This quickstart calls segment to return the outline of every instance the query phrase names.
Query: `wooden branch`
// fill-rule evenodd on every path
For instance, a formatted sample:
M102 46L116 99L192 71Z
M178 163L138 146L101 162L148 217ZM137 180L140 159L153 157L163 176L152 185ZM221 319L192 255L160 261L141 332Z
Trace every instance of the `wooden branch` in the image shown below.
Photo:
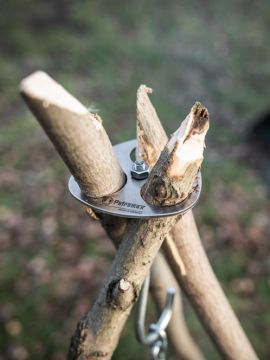
M187 328L182 310L181 293L177 282L164 256L159 253L155 259L151 269L151 284L150 289L151 295L155 303L159 315L163 309L165 304L166 292L168 288L176 288L176 294L174 302L173 316L166 330L169 342L175 355L179 358L185 360L202 360L203 356L191 336ZM118 248L127 229L128 223L125 218L117 218L113 216L102 216L101 221L110 238L113 240L114 245ZM174 242L173 244L177 253L176 259L178 259L181 267L181 260ZM172 241L170 236L167 235L164 242L168 242ZM116 220L120 220L118 225ZM185 272L184 267L181 271Z
M79 359L81 355L85 359L96 359L100 357L104 359L110 359L117 345L119 338L121 332L133 305L137 300L142 283L159 249L167 231L176 223L177 219L174 217L164 224L164 220L148 220L144 221L132 220L117 253L111 268L96 302L90 312L80 322L72 339L69 351L69 359ZM125 288L121 287L121 282L124 282Z
M192 212L188 211L179 221L172 231L172 236L180 254L186 270L186 276L181 276L181 274L174 272L175 276L191 302L198 315L217 347L222 356L226 359L237 360L248 360L258 359L230 305L213 271L203 248ZM170 264L174 259L167 257Z
M38 120L80 186L81 190L86 194L92 197L98 197L112 193L120 189L124 182L124 175L115 156L109 139L102 125L101 119L98 115L89 113L88 109L45 73L40 71L31 75L22 81L20 87L20 91L27 104ZM102 181L104 174L106 174L110 181Z
M164 307L166 299L166 293L168 288L173 288L177 291L174 302L173 315L166 330L170 344L175 355L179 358L185 360L198 360L203 359L203 355L193 340L186 325L182 307L181 291L177 282L166 260L160 252L156 258L151 268L151 284L150 289L151 295L155 303L158 313L161 313ZM168 140L167 136L160 122L156 112L147 95L148 93L152 93L152 90L144 85L140 85L137 94L137 137L138 145L136 151L136 160L144 160L149 166L153 167L157 161ZM182 274L185 274L185 268L177 249L170 235L167 235L164 242L166 243L174 257L175 263L177 263ZM154 137L155 142L151 141Z
M92 309L83 320L79 324L77 331L73 337L72 344L70 348L69 359L78 359L83 353L84 359L95 359L102 356L105 360L111 358L113 352L118 342L121 331L130 312L132 306L137 299L139 291L144 279L150 268L165 237L178 220L181 215L173 216L174 217L140 220L138 219L130 221L128 227L104 284L100 293ZM163 157L161 176L166 180L166 174L171 164L170 160L174 160L175 149L182 137L174 136L174 143L170 144L170 149L166 148L167 157ZM169 183L173 186L178 179L176 176L175 179L171 178ZM147 183L147 188L151 189L151 176Z
M184 290L207 331L211 336L219 351L225 359L238 360L248 360L258 359L223 292L216 278L210 265L202 245L193 216L192 211L188 211L185 215L182 216L172 232L172 239L169 239L163 243L164 252L178 282ZM140 124L141 134L148 131L147 120L154 126L153 119L148 119L149 111L140 105L143 101L137 101L137 113L145 113L138 118ZM144 146L144 151L155 148L160 153L163 147L159 148L153 144L160 144L161 140L156 138L156 136L151 136L152 132L149 132L149 136L147 136L149 147ZM144 100L145 105L151 100ZM141 96L148 97L146 92ZM151 151L151 158L155 157ZM158 127L160 127L160 123L158 119ZM145 159L150 158L146 154ZM162 140L164 144L164 136Z
M163 150L159 159L150 174L149 179L142 189L141 194L144 199L150 204L160 206L169 206L178 204L187 198L192 191L193 182L198 173L203 159L204 139L209 127L209 116L206 108L197 102L192 108L189 114L183 122L180 127L173 135ZM164 163L169 164L165 172L163 166Z
M183 310L180 290L177 282L166 260L162 254L159 252L151 268L150 288L153 299L160 314L164 307L166 300L166 295L167 289L172 287L176 289L176 294L173 307L173 315L166 330L171 348L178 358L185 360L203 360L204 358L199 349L193 340L186 325Z
M88 114L83 106L68 94L57 84L44 73L37 73L23 81L21 85L21 92L24 98L42 125L85 193L95 196L100 196L118 189L123 180L123 175L113 155L110 142L106 139L106 134L99 121L93 114ZM125 239L120 248L104 287L93 309L79 325L70 348L69 357L97 358L101 356L109 359L116 345L123 325L133 303L137 297L138 291L149 268L167 232L177 220L177 217L172 217L165 220L160 219L142 221L136 220L130 222ZM110 187L106 186L100 191L103 184L99 183L103 175L117 172L120 174L118 184L114 189L110 181ZM107 166L112 164L113 171L104 170L91 173L91 166L95 167L101 158ZM96 144L86 152L84 147L89 145L85 136L85 132ZM80 132L74 124L75 120L79 123ZM123 222L123 228L126 229L126 222Z

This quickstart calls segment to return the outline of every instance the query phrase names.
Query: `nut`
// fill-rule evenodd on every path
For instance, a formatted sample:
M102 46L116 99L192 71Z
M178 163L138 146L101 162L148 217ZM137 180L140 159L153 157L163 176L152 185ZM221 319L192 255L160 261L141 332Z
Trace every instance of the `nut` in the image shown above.
M131 171L131 177L137 180L142 180L147 178L150 172L149 167L143 160L136 160L133 164Z

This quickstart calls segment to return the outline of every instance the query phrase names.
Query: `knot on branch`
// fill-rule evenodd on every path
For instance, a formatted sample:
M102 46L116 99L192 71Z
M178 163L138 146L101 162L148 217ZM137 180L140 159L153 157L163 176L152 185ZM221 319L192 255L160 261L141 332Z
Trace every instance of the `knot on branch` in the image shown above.
M157 177L155 178L157 179L153 180L152 203L153 205L162 206L171 205L179 203L179 198L181 202L182 195L177 192L173 185L170 181L166 181L162 178Z
M108 305L115 309L126 310L137 300L139 291L137 286L133 283L131 283L127 280L123 279L118 279L111 281L109 285L107 291L106 301Z
M146 201L153 205L158 206L170 206L178 204L184 200L185 200L185 194L175 187L173 183L170 179L154 175L152 179L151 188L148 188L147 195L145 191L145 186L142 190L142 195Z

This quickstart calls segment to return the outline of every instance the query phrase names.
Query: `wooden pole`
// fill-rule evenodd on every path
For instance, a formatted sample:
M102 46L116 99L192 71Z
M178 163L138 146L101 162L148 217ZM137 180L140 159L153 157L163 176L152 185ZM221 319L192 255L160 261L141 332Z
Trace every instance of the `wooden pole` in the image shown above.
M172 238L169 237L163 244L164 252L178 282L185 292L206 329L219 351L225 359L238 360L249 360L258 359L217 280L211 267L202 245L193 215L191 210L184 215L182 216L172 231ZM138 89L137 100L137 135L140 142L139 148L143 157L147 162L150 158L149 166L154 166L156 160L166 144L167 138L161 130L161 124L151 103L148 95L152 90L143 85ZM159 131L153 131L156 127Z
M105 359L111 358L113 351L117 345L120 334L132 306L137 299L139 291L145 277L148 272L166 235L179 219L180 215L164 219L163 218L142 220L138 219L130 221L127 230L121 243L109 273L105 281L102 289L93 307L83 320L79 323L70 348L69 359L77 359L83 355L85 359L95 359L101 356ZM171 169L171 163L177 163L175 157L178 152L178 144L182 142L182 137L186 134L178 131L177 134L165 149L161 156L162 162L158 162L156 166L161 177L166 180ZM197 122L193 122L191 117L189 122L184 126L188 126L192 123L195 133L198 128L203 126L202 121L205 125L205 135L207 130L205 119L198 116ZM179 178L176 176L166 183L169 191L179 182ZM154 181L150 177L147 183L147 188L151 190L151 182ZM190 139L185 141L192 141L193 137L192 134ZM194 164L199 159L193 160ZM171 200L175 202L175 197Z
M181 294L179 286L172 271L163 255L159 253L154 262L151 268L150 287L150 292L156 306L158 314L160 314L164 307L166 299L166 293L168 288L174 288L176 292L174 303L173 314L166 331L170 345L174 354L179 358L185 360L202 360L204 358L198 347L191 336L186 325L182 307ZM117 218L114 216L107 216L102 215L100 219L104 228L116 247L118 248L127 230L128 222L126 218ZM87 209L87 212L92 219L93 217L93 213ZM165 242L169 242L169 237L166 235ZM172 246L175 246L174 242Z
M183 312L181 293L179 286L171 270L169 265L163 255L159 252L151 268L150 285L150 292L159 314L163 311L166 301L167 288L174 288L176 292L174 302L172 316L166 330L171 349L175 355L184 360L203 360L203 356L200 350L193 340L187 328ZM160 122L153 106L152 107L150 101L146 107L141 104L144 108L145 112L139 112L137 106L137 117L143 116L144 121L137 121L137 141L138 145L136 149L136 160L143 160L149 165L154 166L158 160L157 156L161 153L157 150L161 147L164 148L166 144L162 142L167 136ZM137 99L140 99L140 93L146 91L152 91L148 88L141 86L138 91ZM169 236L166 236L165 241L169 246L175 247L174 243L169 241ZM147 132L144 127L140 127L141 122L147 126ZM157 139L156 143L151 142L151 138ZM147 145L147 151L144 150Z
M186 272L186 276L182 276L179 272L174 272L175 276L188 297L204 326L214 342L219 351L225 359L236 360L247 360L258 359L238 320L235 315L213 271L203 248L192 212L188 211L178 222L172 231L172 237L182 259ZM173 265L173 259L171 256L170 251L166 251L167 258Z
M173 273L163 255L159 252L151 268L150 287L151 294L157 309L157 314L160 314L164 308L166 300L166 293L168 288L174 288L176 291L174 302L173 314L166 331L172 351L178 358L185 360L203 360L204 358L200 350L192 338L186 325L182 306L181 291ZM117 218L114 216L107 216L102 215L101 218L97 219L95 214L88 208L86 210L91 219L97 220L101 220L102 224L108 235L112 240L116 248L118 248L127 229L128 223L127 218ZM168 240L168 235L165 239L166 243ZM117 227L117 223L117 219L120 221Z
M103 353L109 359L117 343L121 329L133 303L136 299L139 288L167 232L176 221L178 217L172 217L165 220L158 219L141 221L137 220L131 222L124 241L121 245L118 252L111 271L96 303L93 309L81 323L74 342L75 347L71 347L70 356L75 358L83 353L90 358L97 357ZM70 101L62 101L55 104L52 98L40 90L40 75L44 78L44 74L36 74L34 79L28 79L22 83L21 92L32 110L36 115L65 161L69 166L76 179L79 180L85 192L93 196L98 196L91 186L91 181L87 182L84 178L77 175L76 163L78 144L75 134L74 118L68 116ZM175 156L178 143L182 141L183 134L179 133L166 150L162 168L159 172L165 180L171 170L171 162L177 163ZM90 131L96 133L98 129L103 133L102 127L95 122ZM168 183L168 191L179 181L177 176ZM84 116L88 114L78 106L75 113ZM84 121L80 121L80 126L87 132ZM73 145L72 151L68 151L68 142ZM67 135L66 139L62 141L61 132ZM59 124L62 115L65 126ZM118 184L118 189L124 177L120 177ZM96 136L92 135L93 141L96 142ZM113 165L118 166L117 162L113 161ZM64 99L66 94L60 92ZM105 348L109 351L99 350ZM81 173L81 167L77 172ZM56 129L53 128L56 123ZM76 156L74 156L74 147Z
M198 101L192 108L190 112L177 131L172 136L165 147L162 151L158 160L154 166L149 176L148 180L141 190L141 196L150 204L158 206L172 206L180 203L188 197L190 193L195 179L200 169L203 158L204 143L205 135L209 127L209 117L207 109L201 104ZM168 163L168 167L164 173L164 162Z

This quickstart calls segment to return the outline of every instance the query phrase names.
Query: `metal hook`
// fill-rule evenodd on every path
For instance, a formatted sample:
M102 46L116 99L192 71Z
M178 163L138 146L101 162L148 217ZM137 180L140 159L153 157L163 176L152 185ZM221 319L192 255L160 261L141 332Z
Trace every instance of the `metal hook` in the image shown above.
M150 275L148 274L146 278L142 287L138 302L137 308L136 325L136 335L139 341L144 344L151 346L151 352L153 359L158 359L165 358L164 356L167 344L167 339L165 330L171 318L172 314L172 309L174 297L176 292L174 288L169 288L167 291L167 296L165 305L160 317L157 322L149 326L149 331L146 335L145 330L145 318L147 303L150 281Z
M151 359L154 360L165 360L166 358L166 351L168 343L167 342L167 336L165 330L164 330L160 332L160 339L156 341L152 344L150 353L151 355Z

